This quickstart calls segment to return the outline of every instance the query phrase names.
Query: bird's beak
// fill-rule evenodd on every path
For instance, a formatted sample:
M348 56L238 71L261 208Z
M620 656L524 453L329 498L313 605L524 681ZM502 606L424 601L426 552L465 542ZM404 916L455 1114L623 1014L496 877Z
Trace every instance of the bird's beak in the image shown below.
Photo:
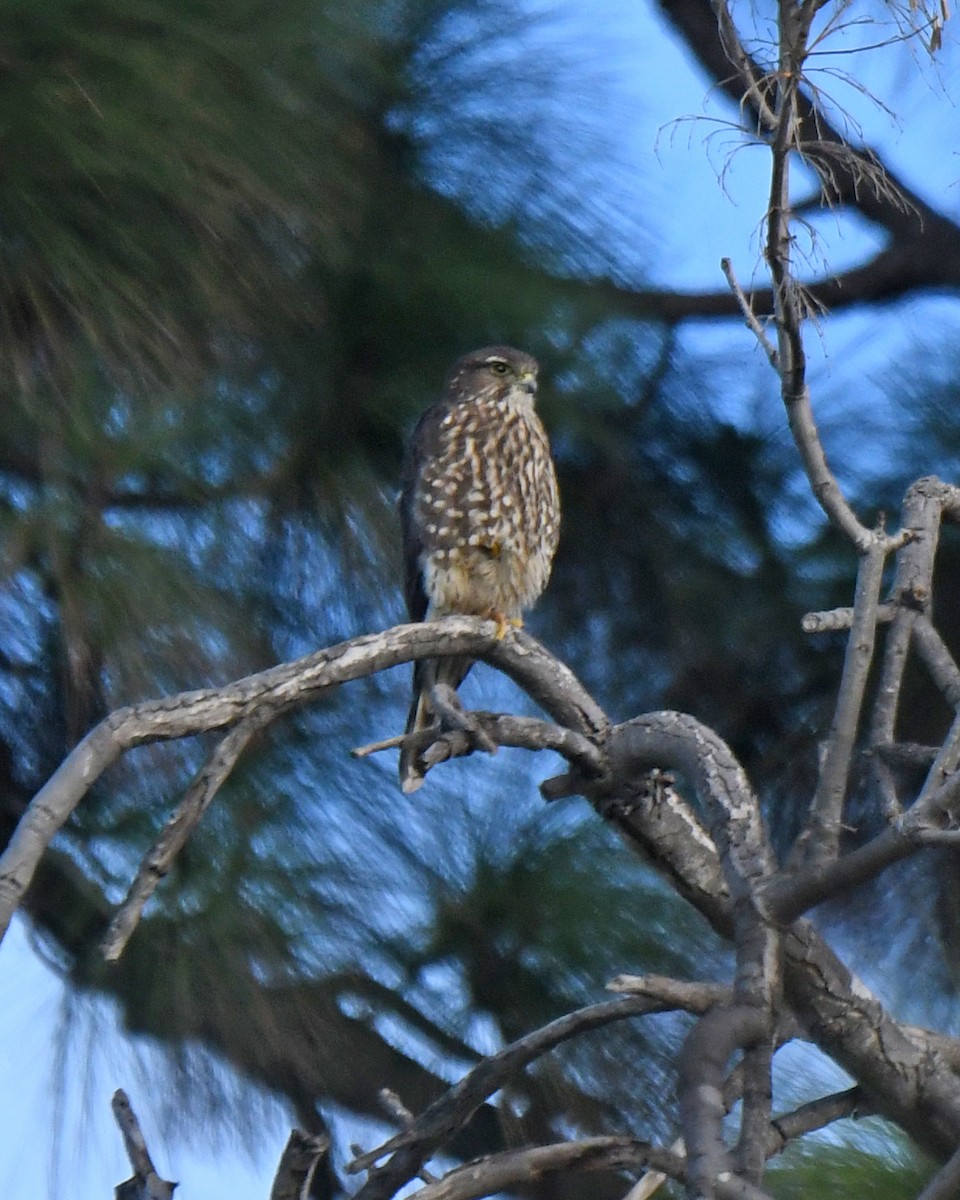
M537 381L536 376L528 372L521 376L520 383L520 389L530 395L535 395L537 391Z

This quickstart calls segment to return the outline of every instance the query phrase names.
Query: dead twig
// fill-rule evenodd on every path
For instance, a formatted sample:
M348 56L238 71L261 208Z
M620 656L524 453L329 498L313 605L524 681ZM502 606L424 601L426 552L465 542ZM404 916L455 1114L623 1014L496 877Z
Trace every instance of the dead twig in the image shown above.
M848 631L853 623L855 610L851 607L842 607L832 610L806 613L801 619L801 628L804 633L813 634ZM881 603L876 606L876 623L880 625L892 622L897 611L896 605Z
M803 832L798 837L791 855L791 865L836 857L839 852L840 834L852 757L862 711L868 676L873 659L876 638L877 610L888 546L880 529L861 556L855 593L854 616L848 640L837 700L815 793Z
M153 1164L141 1128L125 1091L119 1088L114 1094L111 1105L113 1113L122 1134L126 1151L134 1172L133 1177L117 1186L115 1190L116 1200L170 1200L178 1184L160 1178Z
M420 1115L412 1126L375 1149L357 1156L346 1168L351 1174L370 1169L370 1177L357 1194L356 1200L387 1200L418 1173L425 1160L466 1123L479 1106L511 1076L564 1041L614 1021L670 1010L672 1006L645 996L629 996L588 1007L563 1017L529 1034L481 1062L452 1088ZM382 1167L371 1170L376 1163L389 1155L389 1159Z
M474 1161L452 1171L440 1181L415 1193L416 1200L472 1200L535 1183L546 1175L561 1172L596 1170L636 1169L649 1165L666 1175L682 1181L685 1175L683 1158L668 1151L631 1137L596 1137L507 1152ZM718 1185L717 1194L719 1200L770 1200L768 1194L738 1180L725 1180Z
M777 349L770 340L765 329L753 309L749 299L743 291L735 275L731 260L725 256L721 261L721 268L730 288L737 300L747 325L755 335L759 344L766 354L771 365L774 369L778 369L779 362Z
M117 910L100 945L100 952L107 962L119 959L138 924L145 905L169 870L254 735L273 719L273 713L268 707L252 713L235 726L221 741L196 777L156 841L144 858L126 897Z

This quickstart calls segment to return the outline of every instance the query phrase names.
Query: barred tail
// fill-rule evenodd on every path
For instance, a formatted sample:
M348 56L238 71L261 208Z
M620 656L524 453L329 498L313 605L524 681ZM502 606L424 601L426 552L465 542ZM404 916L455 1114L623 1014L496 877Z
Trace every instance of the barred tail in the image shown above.
M457 688L466 676L472 665L472 660L452 657L443 659L418 661L414 664L413 681L413 699L409 710L405 731L406 735L422 732L437 723L429 703L429 692L435 681ZM401 789L407 795L419 789L423 784L428 767L423 763L421 755L430 743L416 747L407 742L401 746L398 772Z

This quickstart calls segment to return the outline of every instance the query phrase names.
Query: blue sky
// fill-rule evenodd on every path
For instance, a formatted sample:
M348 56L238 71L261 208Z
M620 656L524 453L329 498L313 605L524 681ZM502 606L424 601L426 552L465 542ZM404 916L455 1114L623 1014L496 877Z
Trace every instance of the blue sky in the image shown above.
M768 162L762 148L742 149L729 158L736 139L714 122L730 115L726 106L705 95L705 83L650 5L596 0L590 5L537 6L556 15L543 26L596 58L597 77L606 81L595 100L606 107L622 164L612 173L584 163L583 178L612 189L593 216L607 212L608 225L592 231L629 278L642 266L655 283L677 289L722 288L719 259L728 254L745 284L762 264L757 236L764 209ZM161 1173L181 1181L179 1200L229 1195L236 1200L265 1198L290 1122L278 1106L268 1109L264 1143L249 1151L226 1140L211 1147L160 1138L148 1078L149 1046L128 1047L107 1004L81 1006L74 1018L67 1060L59 1059L65 999L61 983L30 949L23 925L16 924L0 949L0 1192L6 1200L37 1200L61 1190L80 1200L102 1200L129 1172L109 1107L112 1091L123 1085L141 1116ZM857 76L897 106L898 123L839 80L827 80L854 110L866 136L927 200L950 213L960 210L957 110L950 96L957 65L957 45L949 23L939 69L903 50L859 58ZM902 317L881 313L845 315L825 322L820 337L812 337L814 402L830 399L818 412L828 433L833 422L861 422L870 397L877 394L892 345L910 353L915 329L901 329ZM875 237L856 222L826 214L817 220L823 258L836 270L858 259ZM692 326L683 334L685 344L699 356L756 355L746 329L730 324ZM749 386L727 396L730 418L763 429L770 437L786 437L782 415L759 390ZM934 320L953 342L960 333L957 301L930 300L913 306L917 327ZM60 1142L53 1137L59 1119L63 1123Z
M158 1170L167 1178L180 1181L177 1200L205 1200L219 1196L265 1200L279 1155L291 1125L278 1105L264 1114L264 1142L247 1148L231 1141L229 1131L212 1146L164 1139L157 1124L152 1090L162 1087L162 1070L150 1079L151 1047L144 1041L132 1042L121 1034L111 1005L98 1001L69 999L59 979L31 949L24 923L17 920L0 947L0 1190L10 1200L38 1200L69 1195L83 1200L113 1196L113 1188L131 1173L109 1105L117 1086L126 1089L143 1125ZM54 1136L59 1124L63 1131L58 1141Z

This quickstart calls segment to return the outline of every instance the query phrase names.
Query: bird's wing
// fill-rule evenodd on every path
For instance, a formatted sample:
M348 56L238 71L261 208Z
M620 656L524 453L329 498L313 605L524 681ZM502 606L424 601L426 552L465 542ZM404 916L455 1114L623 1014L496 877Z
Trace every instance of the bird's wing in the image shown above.
M441 422L451 406L440 402L428 409L421 417L411 436L401 479L400 514L402 530L404 565L404 593L410 618L414 621L424 620L430 600L425 592L421 558L426 545L425 532L422 528L417 498L425 465L436 458L440 450Z

